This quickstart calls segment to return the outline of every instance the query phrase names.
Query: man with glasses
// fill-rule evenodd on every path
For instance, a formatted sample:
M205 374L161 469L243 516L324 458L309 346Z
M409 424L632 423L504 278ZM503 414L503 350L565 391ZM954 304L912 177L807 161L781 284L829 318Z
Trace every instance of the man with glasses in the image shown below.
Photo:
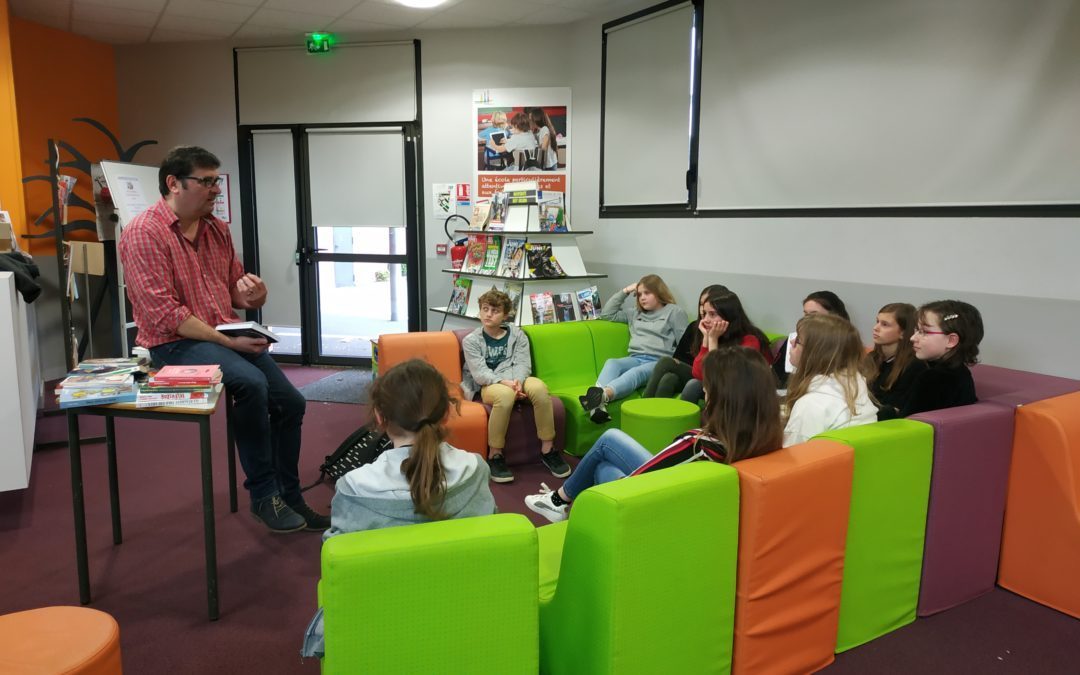
M305 400L269 355L266 339L225 335L214 329L216 325L241 321L235 310L255 310L265 303L268 289L258 276L244 271L235 251L228 225L211 214L220 189L219 159L200 147L184 146L170 150L158 172L161 199L123 228L118 247L137 330L136 342L149 350L155 366L219 364L225 389L234 399L234 427L237 449L246 477L244 485L251 495L251 513L274 532L328 529L330 519L306 506L300 491L298 467Z

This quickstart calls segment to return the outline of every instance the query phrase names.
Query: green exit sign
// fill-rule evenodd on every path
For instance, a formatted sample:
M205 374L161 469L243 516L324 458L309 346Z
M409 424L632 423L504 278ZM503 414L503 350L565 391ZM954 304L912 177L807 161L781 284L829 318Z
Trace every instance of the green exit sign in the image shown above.
M334 40L332 35L327 33L311 33L306 36L306 44L307 52L313 54L329 52Z

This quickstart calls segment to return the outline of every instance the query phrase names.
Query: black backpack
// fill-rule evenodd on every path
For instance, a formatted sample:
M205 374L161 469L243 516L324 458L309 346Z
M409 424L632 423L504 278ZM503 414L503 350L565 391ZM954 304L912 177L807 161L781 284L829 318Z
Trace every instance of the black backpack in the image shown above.
M347 473L359 467L372 462L386 450L392 448L393 444L387 435L368 427L361 427L342 442L340 446L331 454L325 457L325 461L319 468L320 476L314 483L301 490L305 491L329 478L335 481Z

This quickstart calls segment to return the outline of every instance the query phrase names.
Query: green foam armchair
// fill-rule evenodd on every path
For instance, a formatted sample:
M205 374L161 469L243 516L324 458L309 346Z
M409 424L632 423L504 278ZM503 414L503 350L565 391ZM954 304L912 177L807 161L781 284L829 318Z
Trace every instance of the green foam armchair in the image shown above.
M836 651L842 652L865 643L915 620L919 593L933 451L933 426L905 418L826 432L818 436L845 443L854 449L854 469Z
M324 613L325 648L323 673L489 673L535 675L538 669L538 566L536 529L520 514L498 514L487 516L435 522L341 535L329 539L322 548L322 578L319 591Z
M541 673L556 675L575 673L630 675L660 673L728 673L731 667L739 504L739 476L733 467L707 462L697 462L611 482L585 490L574 503L569 520L539 529L540 569Z

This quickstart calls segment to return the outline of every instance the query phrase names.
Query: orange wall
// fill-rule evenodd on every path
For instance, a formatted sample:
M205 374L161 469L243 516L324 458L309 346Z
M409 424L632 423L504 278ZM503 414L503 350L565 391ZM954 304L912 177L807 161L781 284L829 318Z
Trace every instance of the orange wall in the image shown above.
M20 157L18 126L14 82L11 55L10 25L8 0L0 0L0 208L10 212L18 235L25 231L24 203Z
M13 17L11 21L11 37L15 92L18 102L18 125L22 172L24 176L47 174L48 138L66 141L92 162L118 157L110 140L96 129L86 124L71 121L76 117L90 117L102 123L116 135L119 125L114 50L112 46L70 33ZM52 229L51 221L35 227L32 223L52 205L48 182L35 181L25 185L27 222L24 228L30 233L46 232ZM78 179L75 192L89 202L93 202L89 177L73 169L62 169L62 173L73 175ZM36 255L56 251L53 239L35 242L31 249ZM94 219L93 212L71 207L68 220ZM95 239L96 235L86 232L72 237ZM61 161L72 159L67 153L61 152Z

